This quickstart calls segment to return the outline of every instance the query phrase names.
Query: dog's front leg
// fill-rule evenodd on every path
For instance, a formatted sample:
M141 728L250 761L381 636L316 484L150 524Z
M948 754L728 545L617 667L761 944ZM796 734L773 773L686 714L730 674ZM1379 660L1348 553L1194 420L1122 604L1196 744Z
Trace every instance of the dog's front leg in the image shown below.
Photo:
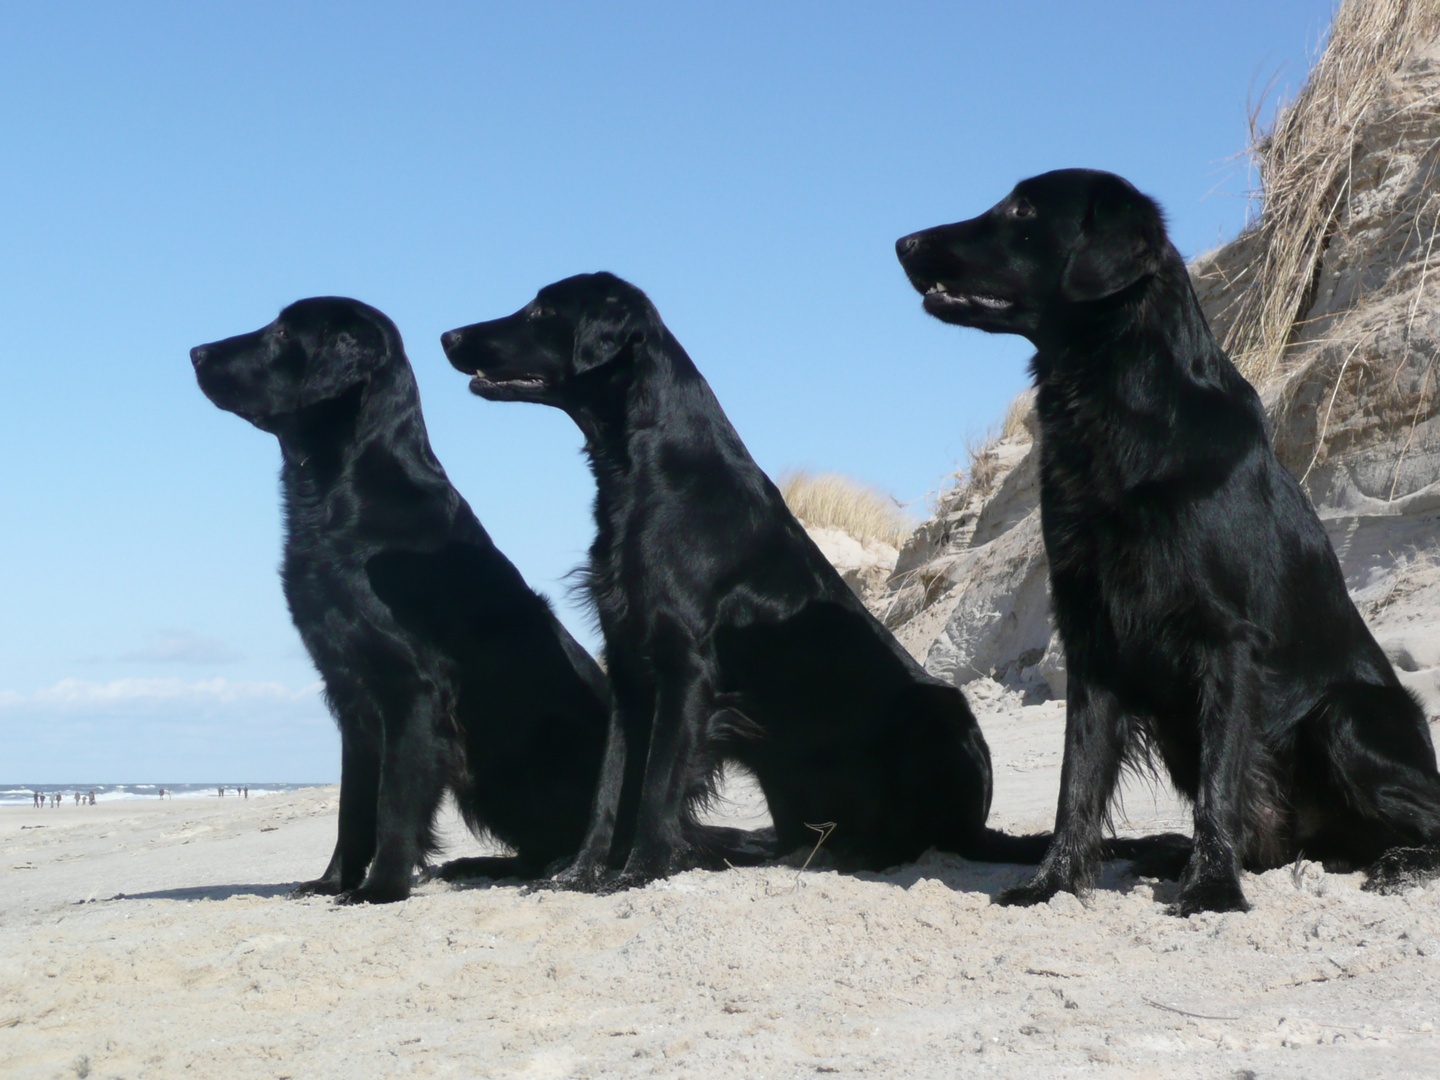
M703 662L688 651L671 664L657 664L654 720L651 729L634 842L622 872L615 884L616 888L634 887L700 865L705 861L684 839L691 770L697 753L704 753L702 742L714 705L713 683Z
M603 887L607 865L614 839L626 777L626 765L629 755L627 727L618 697L611 707L605 746L588 828L579 853L568 867L553 876L547 884L558 889L595 893Z
M337 842L329 864L320 878L298 885L291 895L334 895L359 886L375 851L377 801L380 771L380 751L363 730L359 718L352 716L341 724L342 750L342 769Z
M447 746L443 733L453 725L444 715L447 700L437 687L428 685L415 689L407 706L396 707L384 720L384 752L381 760L376 812L374 857L362 883L336 897L339 903L386 903L405 899L410 893L414 868L429 848L431 823L443 791Z
M1202 911L1249 911L1240 882L1240 853L1246 801L1246 778L1257 735L1255 726L1260 698L1259 677L1248 639L1215 651L1202 685L1200 708L1200 757L1199 782L1194 810L1194 848L1182 882L1176 913L1183 916Z
M1124 718L1118 701L1112 693L1072 673L1068 681L1065 744L1054 838L1031 881L1004 891L997 900L1006 905L1032 905L1045 902L1061 890L1082 895L1094 884L1106 812L1122 764L1125 738Z

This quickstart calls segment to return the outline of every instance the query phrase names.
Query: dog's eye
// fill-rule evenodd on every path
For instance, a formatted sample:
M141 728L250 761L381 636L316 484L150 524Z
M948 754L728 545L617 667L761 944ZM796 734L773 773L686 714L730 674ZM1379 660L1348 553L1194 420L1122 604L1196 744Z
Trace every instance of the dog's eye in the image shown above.
M1028 219L1036 216L1036 210L1034 206L1025 199L1018 199L1009 207L1009 216L1018 219Z
M283 326L279 327L276 327L274 336L278 340L283 342L288 339L288 334L285 328Z
M531 308L528 317L532 319L548 318L554 315L553 310L543 306L537 305Z

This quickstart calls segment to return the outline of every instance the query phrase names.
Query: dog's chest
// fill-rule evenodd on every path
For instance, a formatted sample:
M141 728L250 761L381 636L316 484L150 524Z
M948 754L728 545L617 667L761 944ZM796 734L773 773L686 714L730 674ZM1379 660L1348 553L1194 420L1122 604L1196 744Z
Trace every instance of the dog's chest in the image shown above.
M1129 506L1122 483L1118 449L1088 425L1088 416L1077 410L1068 410L1046 418L1041 431L1040 464L1042 524L1052 570L1094 569L1096 557L1113 557L1125 537Z
M597 535L590 552L588 590L609 641L619 637L644 638L657 615L678 615L693 607L697 597L707 595L725 563L724 553L715 551L717 535L729 539L730 533L681 502L607 496L597 505Z
M1167 511L1126 487L1125 447L1079 422L1042 426L1041 465L1041 516L1051 582L1052 604L1062 634L1074 634L1081 627L1115 641L1128 639L1136 628L1174 611L1183 601L1181 583L1160 571L1167 560L1164 542L1158 542L1155 524Z
M372 687L376 679L389 680L413 665L423 650L416 650L413 639L371 587L365 564L369 551L340 537L292 537L287 542L282 568L283 589L294 624L331 694L348 700L362 687Z

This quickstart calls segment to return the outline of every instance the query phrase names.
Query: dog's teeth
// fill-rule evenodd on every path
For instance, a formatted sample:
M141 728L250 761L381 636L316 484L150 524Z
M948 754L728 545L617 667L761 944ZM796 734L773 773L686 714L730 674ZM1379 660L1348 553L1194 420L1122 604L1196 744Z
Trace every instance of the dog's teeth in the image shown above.
M485 372L481 370L477 369L473 374L473 378L485 378Z

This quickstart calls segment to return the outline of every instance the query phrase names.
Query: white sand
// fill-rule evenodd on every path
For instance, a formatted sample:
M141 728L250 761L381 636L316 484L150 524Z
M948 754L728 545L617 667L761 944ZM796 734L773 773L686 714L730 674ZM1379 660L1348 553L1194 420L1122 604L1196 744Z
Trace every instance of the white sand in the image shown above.
M1036 910L996 908L989 899L1024 872L933 856L889 874L844 875L779 868L686 874L643 890L607 897L536 893L508 885L425 885L405 904L360 909L283 897L290 884L320 872L333 844L337 791L331 787L254 800L194 800L0 812L0 1076L22 1078L501 1076L942 1076L1285 1077L1440 1076L1440 886L1386 898L1359 892L1357 875L1329 875L1313 865L1245 877L1252 913L1178 919L1164 913L1173 885L1129 879L1113 866L1087 904L1065 895ZM996 823L1021 829L1048 826L1058 785L1060 709L972 693L996 760ZM1126 825L1139 829L1183 826L1184 811L1140 785L1126 793ZM731 818L764 818L752 788L737 785ZM450 854L480 849L465 837Z

